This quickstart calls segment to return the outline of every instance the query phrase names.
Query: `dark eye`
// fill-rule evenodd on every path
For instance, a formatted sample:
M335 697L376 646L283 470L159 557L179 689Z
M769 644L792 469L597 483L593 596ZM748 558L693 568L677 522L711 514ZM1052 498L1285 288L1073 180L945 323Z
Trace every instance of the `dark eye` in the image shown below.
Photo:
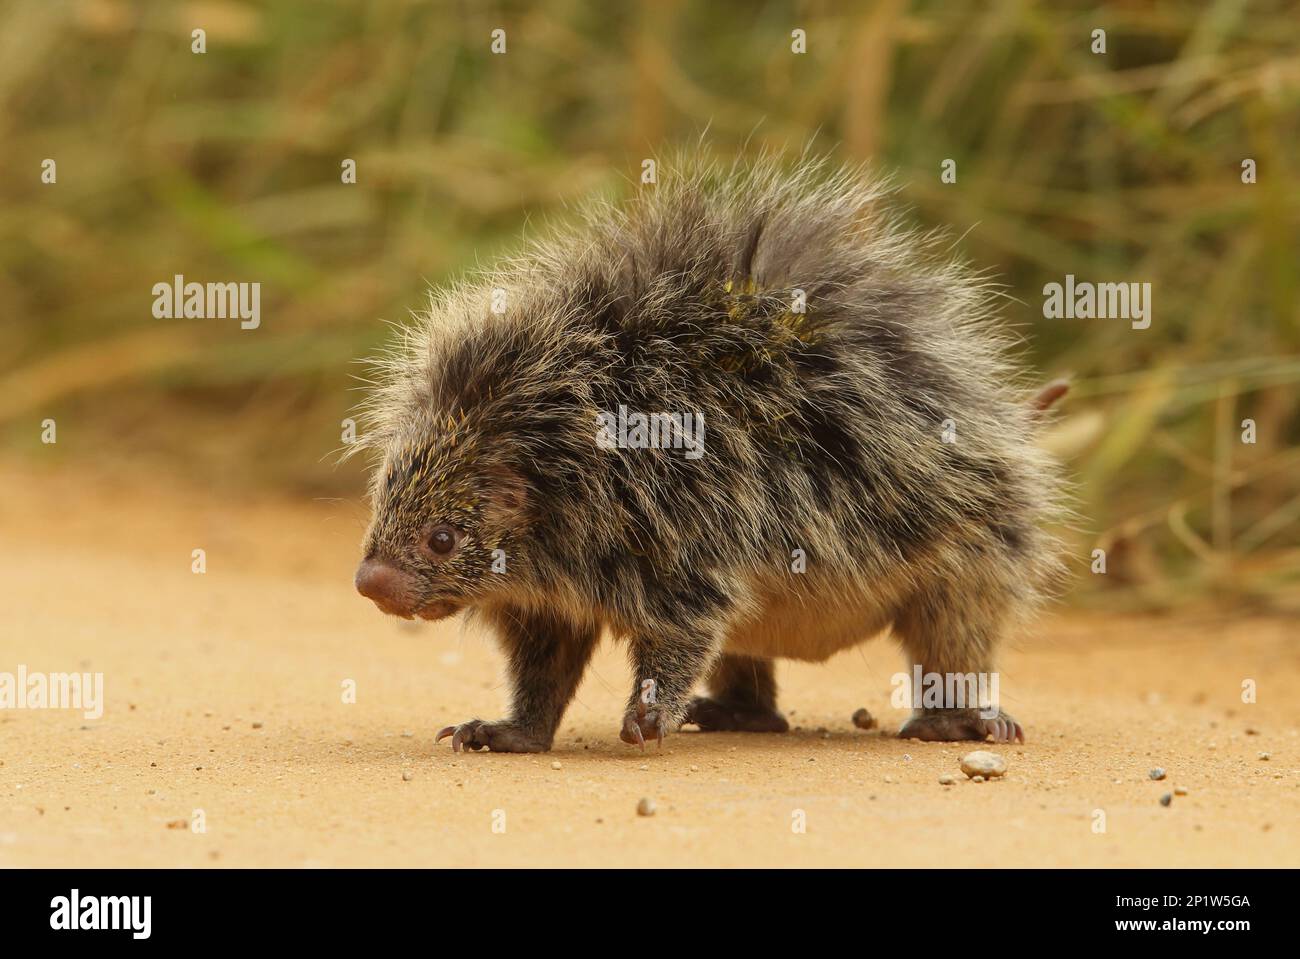
M434 528L429 537L428 546L434 553L442 555L448 554L454 549L457 539L455 530L449 526L443 525Z

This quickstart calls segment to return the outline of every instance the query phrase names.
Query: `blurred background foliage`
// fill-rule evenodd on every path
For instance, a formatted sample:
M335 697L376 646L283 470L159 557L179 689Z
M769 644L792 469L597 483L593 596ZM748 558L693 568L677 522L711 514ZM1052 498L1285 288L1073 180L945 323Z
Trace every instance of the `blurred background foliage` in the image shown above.
M627 192L643 158L698 139L719 156L807 145L894 172L918 222L950 230L961 252L1006 282L1005 319L1025 336L1026 358L1045 378L1069 372L1076 384L1048 438L1077 482L1077 601L1161 607L1201 595L1295 610L1300 579L1300 302L1300 7L1294 2L821 2L814 0L465 2L6 0L0 35L0 449L91 473L125 461L229 495L263 487L304 495L358 496L360 465L332 463L356 384L352 358L371 353L432 285L512 248L533 224L568 217L571 202L593 191ZM152 286L180 273L189 280L261 282L262 328L245 333L234 320L154 320ZM1153 325L1139 332L1121 320L1044 320L1042 287L1070 273L1084 281L1153 283ZM1107 549L1107 576L1088 575L1089 551ZM58 419L58 446L39 443L43 418ZM490 53L491 30L507 30L507 54ZM344 158L357 161L357 185L339 182ZM40 183L44 158L57 160L57 185ZM191 30L207 30L207 53L191 53ZM1241 183L1244 158L1257 161L1258 184ZM793 29L807 31L807 54L791 53ZM940 163L956 160L957 183L940 182ZM1257 423L1257 443L1241 443L1242 419ZM1106 54L1090 51L1095 28L1106 30Z

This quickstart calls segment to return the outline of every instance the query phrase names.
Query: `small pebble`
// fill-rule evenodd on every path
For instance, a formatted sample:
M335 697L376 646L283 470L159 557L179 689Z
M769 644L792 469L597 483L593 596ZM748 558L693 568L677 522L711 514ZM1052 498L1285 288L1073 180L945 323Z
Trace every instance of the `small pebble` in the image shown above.
M1173 791L1175 795L1180 796L1184 796L1188 795L1188 790L1183 787L1175 787Z
M940 784L945 786L952 785L956 782L955 778L951 775L946 774L940 776L938 780Z
M1271 757L1270 753L1266 752L1258 752L1258 758L1263 761L1268 761Z
M255 721L251 724L253 729L262 729L264 724L260 721Z
M1149 773L1149 779L1156 781L1160 781L1166 779L1166 771L1162 768L1157 767L1150 770Z
M855 711L852 715L852 722L858 728L866 730L875 728L876 724L875 718L870 714L869 710L864 707Z
M977 783L981 783L985 781L985 776L977 774L971 777L972 781Z
M647 797L643 797L638 803L636 809L638 815L644 817L649 817L655 815L656 809L655 803Z
M1165 793L1160 798L1160 804L1166 807L1170 806L1174 795L1170 793Z
M412 771L406 770L408 771L403 771L402 776L403 781L412 781L414 777Z
M977 750L962 757L960 761L960 767L963 773L972 778L978 775L988 779L1003 776L1007 770L1007 764L1001 756L985 750Z
M551 769L555 770L559 770L563 767L560 761L556 760L551 763Z

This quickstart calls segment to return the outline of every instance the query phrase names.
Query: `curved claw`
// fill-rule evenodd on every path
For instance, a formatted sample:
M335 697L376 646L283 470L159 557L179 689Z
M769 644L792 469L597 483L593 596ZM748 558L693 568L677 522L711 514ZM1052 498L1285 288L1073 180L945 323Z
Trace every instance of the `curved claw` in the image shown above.
M988 731L994 742L1005 743L1024 742L1024 732L1019 723L1008 717L1000 716L988 722Z
M461 752L463 740L462 730L460 726L448 726L439 731L435 739L435 744L448 736L452 736L452 746L453 752Z

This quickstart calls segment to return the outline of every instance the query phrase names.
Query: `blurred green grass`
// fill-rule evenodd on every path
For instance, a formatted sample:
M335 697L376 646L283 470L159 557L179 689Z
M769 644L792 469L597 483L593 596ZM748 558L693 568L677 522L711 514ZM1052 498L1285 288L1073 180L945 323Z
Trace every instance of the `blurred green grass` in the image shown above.
M326 460L355 396L351 358L372 352L394 321L423 306L425 288L511 248L529 224L567 216L571 202L593 191L625 191L642 158L699 138L719 155L814 146L895 172L918 222L949 228L959 249L1008 285L1004 312L1043 377L1071 372L1076 384L1052 438L1076 479L1082 602L1106 586L1105 601L1161 606L1204 595L1293 607L1300 584L1299 384L1300 380L1300 4L1240 1L1107 3L793 2L527 3L279 0L273 3L8 0L0 40L0 309L0 441L10 453L84 463L131 458L223 488L281 487L298 493L356 495L359 467ZM181 272L187 279L261 282L263 327L248 333L229 321L153 319L151 287ZM1082 280L1152 282L1155 320L1142 332L1122 321L1044 320L1041 287L1070 273ZM1094 545L1108 550L1108 576L1089 577L1082 563ZM60 422L58 447L41 446L38 423L49 415ZM358 184L340 184L342 159L357 160ZM1258 443L1239 443L1240 420L1256 420ZM57 186L39 182L45 157L58 161ZM807 30L808 53L790 53L791 29ZM1257 160L1259 183L1241 184L1241 161ZM1092 29L1107 30L1107 54L1089 52ZM504 57L488 50L495 27L508 31ZM957 184L939 182L943 159L957 160ZM207 30L207 53L189 51L193 28Z

